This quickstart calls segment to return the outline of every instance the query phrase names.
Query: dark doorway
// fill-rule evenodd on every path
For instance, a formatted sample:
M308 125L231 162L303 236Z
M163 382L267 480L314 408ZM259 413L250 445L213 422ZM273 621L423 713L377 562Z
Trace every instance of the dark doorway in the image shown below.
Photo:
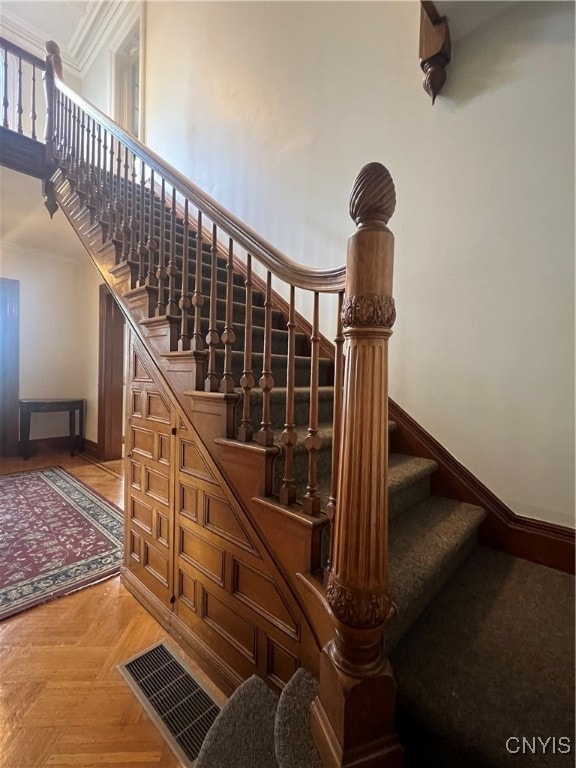
M18 442L19 426L18 422L19 404L19 292L20 285L19 281L4 278L0 278L0 457L16 456L18 452Z
M98 458L103 461L113 460L123 458L123 425L124 343L124 316L109 289L106 285L101 285L99 299L99 380L98 403Z

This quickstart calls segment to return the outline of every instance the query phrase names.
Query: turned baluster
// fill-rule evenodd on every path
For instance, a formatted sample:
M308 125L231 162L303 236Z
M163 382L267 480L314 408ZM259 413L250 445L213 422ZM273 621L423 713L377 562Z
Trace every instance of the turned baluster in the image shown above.
M336 506L337 487L339 471L341 424L342 416L342 406L344 371L344 355L343 350L344 340L341 314L344 294L340 292L338 299L337 331L335 339L335 361L334 390L333 419L333 436L331 466L331 487L329 500L326 506L325 512L330 521L330 528L333 528ZM328 571L332 561L331 552L326 571ZM332 534L330 540L332 549L333 541Z
M123 216L122 193L122 145L119 139L117 141L116 163L115 174L114 222L114 228L112 237L116 250L116 263L119 263L121 255L122 239L122 226Z
M284 472L283 481L279 494L280 502L287 505L294 503L296 496L293 461L294 448L297 441L297 434L295 428L295 413L294 402L295 392L294 388L295 376L295 340L296 336L295 309L295 287L290 285L290 293L289 316L287 325L288 331L287 378L286 397L286 419L281 437L284 448Z
M209 326L206 338L206 343L208 350L207 370L205 386L206 391L211 391L215 392L219 390L219 379L216 369L216 348L219 342L219 335L217 331L217 254L218 250L217 237L217 227L213 224L212 231L211 254L210 298L209 307Z
M8 86L8 52L6 47L2 50L4 54L3 59L3 99L2 103L3 109L3 128L9 128L8 109L9 111Z
M221 338L224 345L224 362L223 375L220 384L220 392L225 393L233 393L235 388L232 370L232 351L236 336L233 327L233 292L234 288L233 283L234 268L233 261L233 240L229 237L229 243L227 263L226 303L225 318L225 326Z
M238 432L238 440L248 442L252 440L253 432L250 413L251 407L251 390L255 385L255 381L252 370L252 278L251 255L247 253L245 288L246 292L245 299L245 330L244 353L244 370L240 381L240 385L243 390L242 413L241 421Z
M176 300L176 279L178 272L176 261L176 220L177 216L176 207L176 191L173 187L172 192L170 222L170 243L169 256L167 268L168 284L168 302L166 312L169 315L177 315L178 307Z
M31 126L31 130L30 134L32 139L36 139L36 121L37 117L36 108L36 66L32 64L31 92L31 109L30 114Z
M146 261L147 253L145 243L145 226L146 222L145 205L146 194L145 181L145 163L141 159L140 168L140 210L138 236L137 254L138 260L138 271L137 284L139 288L145 285L146 273Z
M122 251L121 256L124 263L128 260L130 252L130 235L131 233L129 221L129 180L130 166L128 157L129 151L125 145L124 150L124 163L123 188L122 221L121 225Z
M178 304L181 314L181 322L179 338L179 350L184 351L190 349L190 338L188 328L188 321L189 311L192 305L191 298L188 288L190 251L189 244L190 235L189 230L189 202L186 197L184 207L184 230L182 276L182 292Z
M202 269L202 213L199 209L197 220L196 254L195 265L195 271L194 290L192 296L192 305L194 308L194 319L193 332L191 342L191 349L194 351L204 351L204 343L201 331L201 309L204 303L204 298L201 291Z
M58 45L49 41L46 45L46 62L43 76L46 108L46 115L44 135L45 144L44 155L45 170L43 180L43 194L45 198L45 205L51 218L58 208L53 184L51 180L51 176L54 169L56 156L54 143L55 123L55 108L56 94L54 76L55 68L61 75L61 68Z
M17 132L21 135L23 132L22 117L23 111L22 92L23 94L22 83L22 59L19 55L18 60L18 75L17 98Z
M114 149L115 141L113 135L109 134L110 145L109 152L108 190L108 220L107 235L111 240L113 236L113 232L115 212L114 207L114 169L115 165L114 160L115 156Z
M79 171L78 177L82 193L86 194L86 139L85 112L79 108Z
M145 281L146 286L153 287L157 286L156 272L155 274L156 264L156 254L158 247L158 243L155 234L155 177L154 170L151 169L149 197L149 213L147 246L148 256L148 268Z
M322 442L318 432L319 362L319 346L320 342L319 325L319 294L315 291L314 296L312 333L310 337L311 345L311 369L309 415L309 425L304 444L308 452L308 476L306 493L303 498L303 509L307 514L314 515L320 513L321 501L317 491L317 454L321 447Z
M96 165L96 121L88 116L87 120L88 154L87 173L88 191L89 195L87 203L93 219L96 207L96 192L97 188Z
M388 171L378 163L371 163L360 171L352 190L350 210L358 230L349 238L345 293L342 309L342 322L347 343L340 442L340 465L336 499L337 506L334 529L333 559L327 587L327 597L332 613L334 637L323 649L320 662L320 692L312 706L312 730L325 766L332 768L358 763L385 768L402 767L402 749L394 732L395 686L391 667L383 649L384 624L391 611L391 599L389 594L387 542L388 426L387 345L395 317L392 289L393 237L386 225L395 208L395 187Z
M97 135L96 146L95 175L95 200L96 214L99 221L102 217L103 197L103 192L102 185L103 181L102 172L102 129L100 124L98 122L96 134Z
M165 284L167 273L166 269L165 236L165 231L166 223L165 219L166 209L166 198L165 181L162 177L161 185L160 230L158 252L158 264L156 272L158 291L155 316L166 315L165 290Z
M271 280L272 276L269 270L267 276L265 300L264 304L265 312L263 355L263 365L262 374L259 380L259 386L262 391L262 408L261 427L257 436L257 441L260 445L269 446L273 444L273 432L271 423L270 408L271 392L274 386L274 381L271 369L272 343L272 330L271 326L272 314L272 297Z
M135 152L131 152L131 169L130 174L131 180L130 184L131 194L131 200L129 224L129 238L130 244L128 258L131 263L139 265L139 257L137 249L139 225L137 210L137 192L139 192L137 184L137 175L136 166L137 160Z
M77 108L76 105L71 102L71 110L70 114L71 120L71 144L70 151L69 174L68 178L72 186L75 187L76 183L77 155L77 149L76 145L77 141L77 129L76 112Z

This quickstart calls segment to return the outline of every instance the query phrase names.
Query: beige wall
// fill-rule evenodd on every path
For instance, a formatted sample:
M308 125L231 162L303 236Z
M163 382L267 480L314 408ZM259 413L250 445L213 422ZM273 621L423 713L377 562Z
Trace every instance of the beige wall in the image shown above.
M325 267L342 263L352 224L347 215L347 196L356 173L365 162L380 160L388 166L397 184L398 206L390 225L396 236L395 293L399 315L391 343L391 395L517 513L573 526L574 492L574 12L572 3L443 3L467 33L455 37L447 87L434 107L422 90L418 58L419 4L414 2L270 3L150 2L147 6L147 138L149 145L295 260Z
M20 384L19 393L21 398L83 398L87 400L85 437L90 440L97 442L98 360L98 286L102 279L78 242L79 261L67 261L50 252L31 249L3 240L0 267L0 276L20 281ZM68 435L68 415L64 413L32 414L30 439ZM45 228L50 227L46 216Z

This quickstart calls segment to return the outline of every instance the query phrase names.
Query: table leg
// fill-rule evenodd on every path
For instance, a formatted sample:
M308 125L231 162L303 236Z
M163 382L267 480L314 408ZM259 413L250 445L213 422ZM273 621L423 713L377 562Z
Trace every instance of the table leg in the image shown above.
M21 455L26 461L29 457L29 446L30 424L30 413L28 409L24 408L20 412L20 429Z
M84 449L84 403L81 403L79 410L79 428L80 446L80 450L83 451Z
M71 407L69 410L69 425L70 447L70 455L74 457L75 449L75 444L76 438L75 434L76 430L76 420L75 409Z

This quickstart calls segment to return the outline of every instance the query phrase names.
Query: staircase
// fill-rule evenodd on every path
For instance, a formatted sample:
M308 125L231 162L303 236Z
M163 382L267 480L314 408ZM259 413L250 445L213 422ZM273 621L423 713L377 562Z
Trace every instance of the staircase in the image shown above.
M355 620L334 619L333 611L348 610L333 576L360 524L348 523L337 501L347 420L343 310L351 267L320 272L294 264L74 93L58 78L58 51L51 46L47 60L48 154L45 188L48 210L62 209L130 322L132 408L128 410L126 584L189 651L197 653L222 687L231 691L254 673L282 694L277 711L269 706L269 720L278 733L285 732L285 704L298 691L307 706L316 699L314 738L336 742L328 712L336 683L326 650L338 628L342 669L357 669L352 677L370 678L368 662L350 639L367 632L379 665L372 667L393 712L394 700L386 658L455 570L474 549L484 513L479 507L431 493L436 461L395 451L397 424L387 421L386 389L374 391L367 379L355 402L368 416L356 425L360 442L379 447L364 454L374 467L376 511L388 507L388 577L393 602L388 601L386 580L367 583L364 591L387 619L382 652L383 621L362 622L345 638ZM391 236L386 226L394 194L391 178L383 167L371 163L358 177L351 200L358 228L352 248L368 236L381 239L384 256ZM321 765L313 743L302 758L278 755L287 741L271 739L249 765ZM337 296L339 318L334 346L320 333L320 300L323 293ZM296 292L310 294L311 322L296 311ZM371 443L372 416L380 412L388 428ZM227 764L210 757L210 738L197 768ZM399 765L398 748L379 745L390 765ZM295 670L306 666L320 682L320 699L313 681ZM327 746L321 752L325 764L336 765ZM393 319L377 325L387 339ZM357 319L359 345L366 322ZM382 726L394 733L393 717ZM323 680L330 681L322 703Z

